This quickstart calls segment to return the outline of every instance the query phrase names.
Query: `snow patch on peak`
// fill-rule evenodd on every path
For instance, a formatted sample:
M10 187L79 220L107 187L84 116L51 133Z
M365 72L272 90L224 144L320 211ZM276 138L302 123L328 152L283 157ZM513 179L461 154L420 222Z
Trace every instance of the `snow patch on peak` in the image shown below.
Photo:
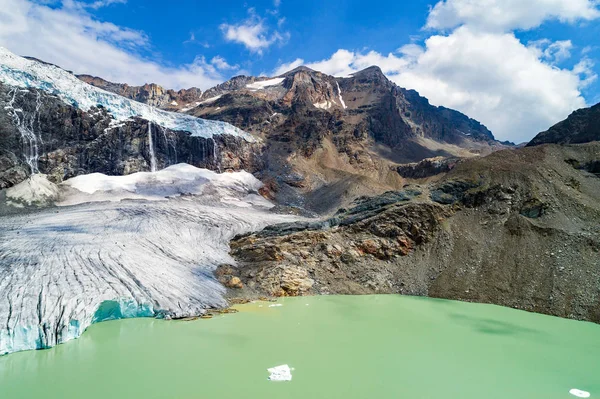
M329 101L323 101L325 102L315 103L312 105L318 108L326 110L331 108L332 107L332 103Z
M276 78L272 79L260 81L259 81L252 83L246 85L246 88L252 90L261 90L266 88L267 87L280 85L285 79L286 78Z
M222 97L222 95L218 95L207 99L200 102L196 102L196 105L204 104L208 104L216 101L217 100Z
M229 135L242 137L247 141L252 142L256 140L253 136L225 122L205 120L184 114L164 111L101 89L90 85L80 80L74 75L58 67L17 56L4 48L0 46L0 82L12 86L23 88L36 88L57 96L66 103L77 107L88 112L92 107L103 106L118 122L134 117L138 117L148 120L165 128L177 131L188 131L194 136L210 138L216 135Z

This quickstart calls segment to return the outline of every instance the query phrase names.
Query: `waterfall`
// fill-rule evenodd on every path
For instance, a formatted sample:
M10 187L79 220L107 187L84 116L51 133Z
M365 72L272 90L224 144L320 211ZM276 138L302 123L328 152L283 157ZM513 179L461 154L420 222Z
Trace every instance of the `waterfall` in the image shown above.
M39 173L38 165L39 157L39 144L43 144L41 137L38 137L35 132L35 123L37 122L39 127L39 112L41 105L41 96L39 90L37 93L35 110L28 118L23 109L19 108L14 108L14 104L18 90L16 87L9 93L9 97L12 93L12 97L5 108L9 113L12 118L15 125L21 136L23 147L23 155L26 162L30 169L32 175Z
M156 159L155 155L151 128L152 124L149 120L148 123L148 141L150 156L151 172L156 172L157 170Z
M167 152L167 159L168 165L176 164L178 163L177 159L176 136L173 139L169 140L167 133L168 133L167 129L159 125L158 126L159 129L162 133L164 138L166 150ZM170 154L170 148L171 146L173 150L173 154L174 161L173 163Z
M212 153L213 159L214 165L215 165L219 173L221 172L220 163L218 159L218 149L216 141L215 142L214 138L210 138L211 142L212 140L213 148L213 155Z
M343 109L346 109L347 107L342 97L342 95L340 87L338 82L336 80L336 85L337 87L339 100L341 105L342 105Z

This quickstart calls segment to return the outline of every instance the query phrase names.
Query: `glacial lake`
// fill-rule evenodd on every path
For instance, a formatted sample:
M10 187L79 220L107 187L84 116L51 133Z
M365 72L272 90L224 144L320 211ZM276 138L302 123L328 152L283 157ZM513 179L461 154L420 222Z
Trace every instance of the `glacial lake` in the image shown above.
M239 305L240 312L197 321L166 321L151 319L114 320L93 325L78 339L48 350L23 352L0 357L0 395L2 399L25 398L84 398L95 399L138 398L210 399L229 398L259 399L278 398L348 399L352 398L479 399L576 398L569 393L573 387L590 392L591 398L600 397L600 325L551 317L496 306L390 295L386 296L331 296L280 299L277 306L267 302ZM285 364L292 366L292 381L269 382L267 368Z

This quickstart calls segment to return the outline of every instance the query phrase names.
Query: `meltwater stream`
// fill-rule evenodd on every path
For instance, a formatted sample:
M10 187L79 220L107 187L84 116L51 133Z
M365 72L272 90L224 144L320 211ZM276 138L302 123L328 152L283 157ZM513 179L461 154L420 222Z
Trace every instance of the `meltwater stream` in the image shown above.
M290 298L280 301L280 307L269 307L269 303L242 304L240 313L189 322L146 319L116 320L93 325L80 338L49 350L22 352L0 357L0 389L2 398L146 398L244 398L248 399L291 398L339 399L390 398L443 399L548 399L577 398L568 392L573 389L589 392L591 398L600 397L600 325L562 319L495 306L389 295L385 296ZM285 364L292 368L292 381L269 382L267 369Z

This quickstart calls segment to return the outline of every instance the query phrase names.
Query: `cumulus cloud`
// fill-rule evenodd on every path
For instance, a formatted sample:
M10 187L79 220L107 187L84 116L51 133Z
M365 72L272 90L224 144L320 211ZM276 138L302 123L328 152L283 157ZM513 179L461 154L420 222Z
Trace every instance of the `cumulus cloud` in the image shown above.
M600 14L596 0L450 0L442 0L435 5L428 16L426 27L436 29L451 29L463 24L486 30L505 31L520 29L529 29L537 27L544 21L554 19L563 22L573 23L579 20L585 20L589 21L598 18Z
M216 56L211 59L210 63L215 66L218 70L232 70L239 69L239 65L232 65L228 64L224 57L218 56Z
M435 5L429 14L427 28L454 28L450 33L434 33L421 45L413 43L400 47L396 52L385 55L374 51L362 52L340 49L326 59L314 62L297 59L276 69L276 73L304 64L314 69L337 76L346 76L372 65L378 65L389 78L400 86L417 90L434 104L456 109L486 124L499 139L522 142L566 117L575 109L587 106L580 90L598 79L593 70L594 64L582 51L582 58L572 69L560 68L556 65L571 57L574 46L570 40L552 41L546 39L525 45L509 30L535 27L549 18L567 22L593 19L600 15L592 2L585 0L532 0L527 2L519 0L445 0Z
M245 20L237 24L221 24L220 28L224 36L225 40L244 45L250 52L262 54L264 50L276 43L285 43L289 38L289 33L276 30L272 31L268 27L265 19L260 17L256 13L252 7L249 11L249 17ZM282 25L285 19L279 19L283 22L277 25Z
M573 43L569 40L565 40L552 42L551 40L547 39L543 39L535 41L529 43L529 46L539 51L538 56L546 61L554 63L558 63L571 57L571 51L573 48Z
M296 68L300 66L304 65L304 60L300 58L295 59L295 60L288 63L282 63L273 71L272 75L274 76L278 76Z
M522 142L567 116L571 111L586 105L580 91L587 74L591 72L588 64L572 70L556 68L540 59L539 49L525 47L512 33L498 34L476 32L463 25L449 36L435 35L426 40L424 52L405 69L391 77L399 85L416 89L434 103L457 109L485 123L499 138Z
M93 9L97 9L115 4L123 4L127 2L127 0L98 0L88 5L88 7Z
M139 55L150 48L149 38L142 32L125 28L111 23L98 21L85 11L81 3L72 2L64 2L62 7L53 8L27 0L0 0L0 44L15 53L22 55L31 55L75 72L96 75L111 81L128 83L137 85L152 82L171 88L195 86L205 89L221 82L223 78L216 67L199 56L191 63L178 67L168 67ZM102 3L112 2L107 0Z

